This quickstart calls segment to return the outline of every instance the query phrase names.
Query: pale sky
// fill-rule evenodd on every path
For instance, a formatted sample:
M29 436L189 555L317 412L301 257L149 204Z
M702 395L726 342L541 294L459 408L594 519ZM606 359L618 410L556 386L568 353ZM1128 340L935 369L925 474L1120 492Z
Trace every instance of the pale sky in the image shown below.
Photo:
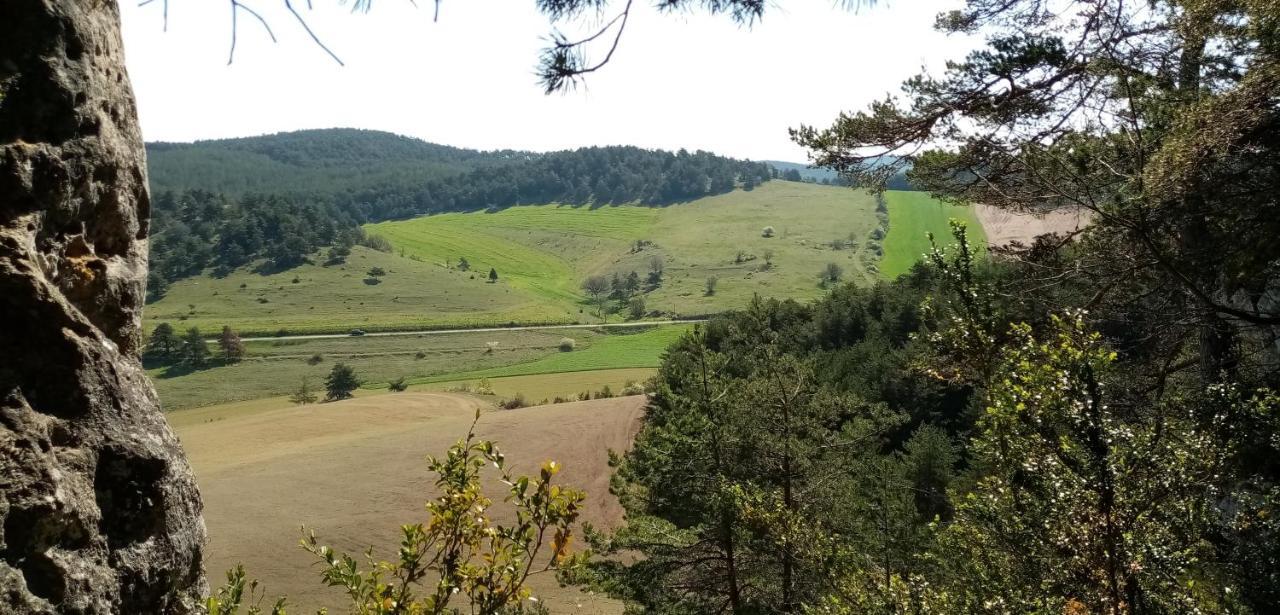
M143 135L148 140L183 141L253 135L310 128L347 127L378 129L459 147L545 151L593 145L629 145L667 149L703 149L734 157L806 161L806 151L790 142L786 129L804 123L826 126L842 110L858 110L924 67L937 72L947 59L961 57L974 42L940 35L931 29L935 13L956 6L956 0L894 0L855 12L844 10L831 1L780 0L750 29L700 11L677 15L661 14L640 0L612 63L586 79L585 87L563 95L544 95L533 72L550 25L529 0L443 0L439 23L433 23L431 0L377 2L369 14L353 14L336 0L316 0L307 17L314 30L347 64L340 67L311 43L278 0L243 0L267 18L280 42L273 44L259 24L241 12L236 62L229 66L230 14L228 2L170 0L168 32L163 31L159 0L145 7L121 0L128 67L139 104ZM560 26L570 37L588 32L584 24Z

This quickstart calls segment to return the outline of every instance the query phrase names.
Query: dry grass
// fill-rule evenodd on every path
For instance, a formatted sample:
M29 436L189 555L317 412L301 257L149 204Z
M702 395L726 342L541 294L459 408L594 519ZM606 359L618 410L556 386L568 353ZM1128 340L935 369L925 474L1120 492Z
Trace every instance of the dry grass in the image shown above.
M357 554L372 544L381 558L394 558L399 524L423 520L423 503L430 497L432 477L426 472L425 455L442 453L467 430L477 408L488 404L471 396L441 393L384 394L329 404L293 407L256 402L178 412L169 415L186 449L203 495L209 536L205 565L213 576L241 561L271 594L288 594L293 611L308 612L325 605L335 612L344 612L341 592L322 587L311 557L297 546L300 525L313 526L329 545ZM626 450L640 425L644 397L628 397L483 413L478 426L479 436L498 441L518 472L533 473L541 462L552 458L564 464L563 482L588 491L585 520L606 528L621 522L622 509L608 491L607 450ZM535 592L554 612L621 613L620 604L559 586L550 575L540 575L532 582ZM501 486L492 481L486 488L499 497Z

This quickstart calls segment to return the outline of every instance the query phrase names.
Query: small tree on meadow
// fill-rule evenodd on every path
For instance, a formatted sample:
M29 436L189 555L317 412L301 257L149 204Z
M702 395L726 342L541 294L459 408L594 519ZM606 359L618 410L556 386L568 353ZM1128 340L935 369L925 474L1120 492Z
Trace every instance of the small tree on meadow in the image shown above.
M832 262L827 264L821 273L821 278L823 283L828 285L838 283L843 274L843 269L837 264Z
M646 314L646 303L644 297L640 295L636 295L631 298L628 303L628 307L629 313L632 319L640 319Z
M470 267L468 260L464 257L459 257L457 267L458 270L463 271L469 271Z
M171 325L165 321L156 326L148 341L145 351L147 357L166 362L171 362L178 359L182 345L182 340Z
M228 326L224 326L218 340L219 347L221 351L221 358L227 362L237 362L241 360L245 354L245 347L243 342L237 333Z
M294 391L289 398L292 403L300 405L315 403L318 399L317 394L310 388L309 379L305 377L301 381L299 388Z
M713 275L706 278L705 285L705 296L711 296L715 294L718 283L718 277Z
M649 261L649 268L648 281L650 284L655 286L661 283L664 271L665 264L661 256L653 256Z
M763 258L765 262L765 268L768 269L772 268L773 264L773 259L775 254L773 249L765 249L762 254Z
M490 273L489 271L488 278L490 283L496 283L499 277L497 272L495 268L491 268Z
M386 275L385 269L378 267L372 267L367 273L368 276L374 278L381 277Z
M211 353L206 342L199 331L197 327L191 327L182 338L182 353L183 361L189 365L197 367L205 365Z
M609 281L602 275L594 275L587 278L582 284L582 288L592 299L597 305L597 315L601 317L610 287Z
M332 401L350 398L361 383L352 368L344 363L336 363L325 380L327 401Z
M774 237L775 233L775 228L771 226L767 226L762 229L762 237L766 238L770 238Z

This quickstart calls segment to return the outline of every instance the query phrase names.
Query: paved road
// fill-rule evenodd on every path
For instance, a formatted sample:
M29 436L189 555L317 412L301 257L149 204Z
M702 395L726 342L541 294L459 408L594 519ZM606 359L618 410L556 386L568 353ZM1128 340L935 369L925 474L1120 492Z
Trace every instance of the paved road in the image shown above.
M242 341L264 341L287 340L328 339L355 337L399 336L413 336L464 333L568 329L619 328L658 326L706 322L706 319L691 319L689 320L672 320L598 324L550 325L530 326L447 329L407 331L370 332L360 336L352 336L348 334L326 334L253 337L242 338Z

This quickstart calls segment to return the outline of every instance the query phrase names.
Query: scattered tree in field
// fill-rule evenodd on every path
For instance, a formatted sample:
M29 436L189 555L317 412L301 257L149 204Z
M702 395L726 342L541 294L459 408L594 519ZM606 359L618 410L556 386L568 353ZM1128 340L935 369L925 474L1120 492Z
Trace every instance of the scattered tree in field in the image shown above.
M148 340L145 352L146 356L162 362L173 362L179 360L181 356L182 340L170 324L165 321L156 326Z
M831 285L839 282L839 281L843 275L843 270L841 266L836 263L831 262L824 267L820 275L823 285Z
M573 351L576 347L576 342L573 338L563 337L559 342L558 347L560 351L565 352L569 352Z
M490 283L495 283L499 278L498 274L495 268L491 268L491 269L488 275L488 279Z
M290 402L299 405L315 403L318 399L318 395L311 389L308 377L303 377L299 386L290 396Z
M640 295L635 295L628 302L628 308L629 314L632 319L641 319L646 313L646 302L644 297Z
M762 230L762 237L767 238L771 238L775 236L775 231L774 227L770 226L765 226Z
M470 264L468 260L464 257L459 257L457 265L457 269L461 271L465 272L470 270Z
M593 275L585 279L582 284L582 289L590 296L597 306L597 316L602 317L605 305L608 299L607 294L610 288L608 280L602 275Z
M345 363L338 362L334 365L325 380L326 392L326 401L332 401L346 399L352 397L354 392L361 384L353 369Z
M649 259L648 263L649 269L647 280L650 285L655 287L661 284L665 266L665 262L661 256L655 255Z
M319 353L315 353L306 360L307 364L313 366L323 362L323 356Z
M628 296L634 295L635 293L639 292L641 288L639 276L636 271L633 270L627 275L625 283L625 291Z
M334 245L328 250L326 264L331 265L344 264L352 251L348 245L339 245Z
M408 384L405 377L402 376L388 383L388 387L391 392L402 392L407 390Z
M197 327L190 327L182 339L182 358L184 363L194 367L201 367L205 365L211 353L206 342Z
M624 300L627 296L624 278L617 272L613 272L610 282L610 297L617 300Z
M245 356L245 347L243 342L237 333L228 326L224 326L218 340L222 360L226 362L238 362Z
M320 544L315 531L304 529L303 547L318 559L323 568L321 574L327 586L343 588L353 601L355 612L372 614L465 612L486 615L520 612L534 599L525 583L531 574L578 568L584 557L572 555L570 547L585 495L582 491L553 484L561 466L552 460L544 463L536 477L514 476L506 469L504 456L493 442L476 439L474 423L470 431L441 458L431 457L428 461L438 495L427 503L427 522L404 526L398 561L377 563L366 573L356 558ZM496 525L488 512L493 500L485 495L480 471L494 468L502 485L509 485L505 500L515 513L512 525ZM403 581L426 579L433 581L421 584Z
M762 253L763 258L765 262L765 269L771 269L773 265L774 249L766 248Z
M705 283L705 296L711 296L715 294L718 283L718 277L713 275L706 278Z
M368 270L367 274L369 277L376 278L381 277L386 275L386 272L384 268L375 266Z

